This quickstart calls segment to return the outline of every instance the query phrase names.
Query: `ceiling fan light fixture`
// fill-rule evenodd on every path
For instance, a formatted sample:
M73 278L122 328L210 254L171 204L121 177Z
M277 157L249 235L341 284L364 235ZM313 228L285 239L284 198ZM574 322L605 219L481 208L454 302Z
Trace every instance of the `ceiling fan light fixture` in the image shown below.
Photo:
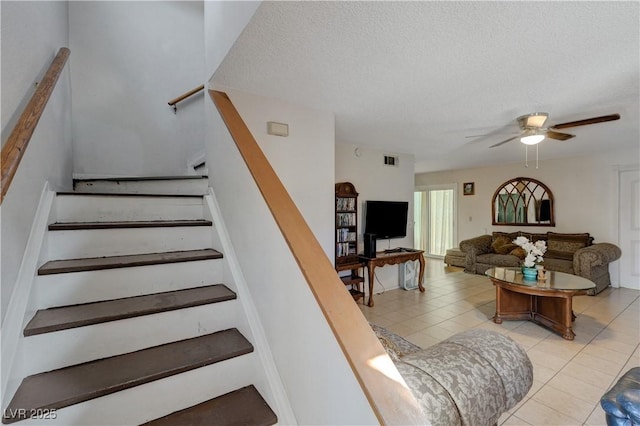
M548 113L539 112L537 113L533 113L521 116L517 118L518 123L522 129L533 128L541 128L546 121L548 117Z
M525 135L520 138L521 143L528 145L535 145L539 143L543 140L544 140L545 136L543 133L538 133L533 130L529 130Z

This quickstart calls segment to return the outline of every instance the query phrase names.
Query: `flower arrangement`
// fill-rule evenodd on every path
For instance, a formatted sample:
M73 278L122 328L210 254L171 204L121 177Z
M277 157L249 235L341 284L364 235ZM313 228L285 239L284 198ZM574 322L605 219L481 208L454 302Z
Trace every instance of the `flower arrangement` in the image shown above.
M530 242L527 238L523 236L519 236L512 242L521 247L525 250L527 254L524 260L524 267L534 267L538 263L543 262L543 256L547 249L545 240L539 240L534 243Z

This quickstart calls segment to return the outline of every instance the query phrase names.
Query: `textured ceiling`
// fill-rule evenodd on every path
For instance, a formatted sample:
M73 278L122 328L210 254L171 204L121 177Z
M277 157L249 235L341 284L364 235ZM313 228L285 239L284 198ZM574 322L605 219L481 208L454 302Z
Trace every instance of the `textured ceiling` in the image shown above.
M506 138L518 130L516 116L532 112L549 112L547 125L618 112L623 117L617 121L565 130L578 136L568 141L544 140L539 146L541 160L639 147L640 141L639 122L640 2L573 2L263 2L213 78L214 82L252 93L334 112L336 119L336 141L415 155L417 172L462 168L523 161L524 146L516 141L489 150L489 146Z

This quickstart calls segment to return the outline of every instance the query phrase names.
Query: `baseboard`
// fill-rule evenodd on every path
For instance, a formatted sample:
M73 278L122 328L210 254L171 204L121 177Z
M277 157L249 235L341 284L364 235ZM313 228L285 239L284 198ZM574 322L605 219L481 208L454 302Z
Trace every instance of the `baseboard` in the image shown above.
M298 424L292 409L276 366L262 325L257 315L255 306L239 264L219 208L213 189L209 186L209 191L205 198L206 207L210 214L219 238L223 253L233 279L235 283L239 301L243 307L253 336L254 343L272 393L279 424Z
M37 270L40 254L42 249L55 196L55 192L51 189L49 183L45 182L32 225L16 280L15 286L10 299L1 332L1 388L3 397L2 408L6 407L10 398L17 388L22 378L19 363L21 357L17 357L21 348L22 331Z

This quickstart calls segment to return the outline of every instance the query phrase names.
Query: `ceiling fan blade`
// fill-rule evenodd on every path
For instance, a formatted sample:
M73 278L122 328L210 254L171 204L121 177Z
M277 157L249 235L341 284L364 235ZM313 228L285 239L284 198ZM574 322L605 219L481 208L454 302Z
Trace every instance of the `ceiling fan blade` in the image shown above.
M553 129L561 129L580 126L593 124L611 121L619 120L621 115L617 114L608 115L581 120L570 122L558 124L554 125L549 128Z
M546 137L552 139L564 141L572 138L576 136L574 135L565 133L557 132L550 130L548 130L545 134Z
M468 135L464 137L467 138L475 138L491 136L504 135L514 135L519 134L521 133L511 132L499 132L501 133L491 132L493 133L480 134L472 135Z
M501 145L506 144L506 143L518 138L519 136L519 135L507 139L497 143L489 147L490 148L501 146Z

